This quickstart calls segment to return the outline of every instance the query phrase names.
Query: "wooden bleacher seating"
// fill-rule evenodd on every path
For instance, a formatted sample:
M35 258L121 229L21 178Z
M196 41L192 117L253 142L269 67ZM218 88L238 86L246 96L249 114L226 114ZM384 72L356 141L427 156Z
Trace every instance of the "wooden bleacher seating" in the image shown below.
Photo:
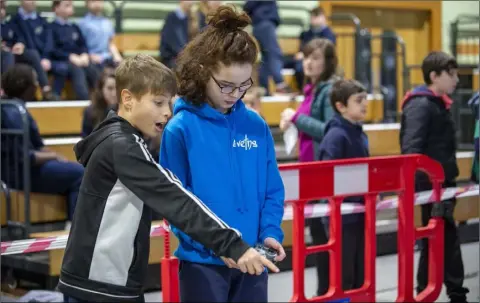
M80 133L82 114L85 107L89 105L89 101L67 101L63 102L40 102L26 104L38 124L40 131L43 136L57 136L54 138L46 138L45 143L48 148L65 156L72 161L76 161L73 151L73 146L81 139L77 136ZM369 139L371 156L392 155L396 155L400 153L399 141L399 124L366 124L364 127ZM262 111L268 123L273 126L278 125L280 114L285 108L289 107L296 108L302 98L292 101L288 98L283 97L267 97L262 100ZM60 214L52 214L50 211L38 212L34 215L33 210L41 207L42 203L32 207L32 215L32 220L36 222L46 222L55 218L59 220L65 220L65 210L66 204L63 199L47 199L34 193L33 203L43 200L50 200L56 202L49 202L44 205L56 204L54 208L64 212L62 217ZM472 163L472 153L468 152L461 152L457 154L460 171L459 181L466 181L470 176L470 170ZM369 108L369 113L379 110L378 105L382 103L380 97L369 96L372 105ZM75 137L65 137L65 135L75 135Z
M37 223L45 223L50 222L63 221L67 219L67 206L66 197L60 195L36 193L32 192L30 195L30 222L34 224ZM10 190L11 200L12 221L21 222L25 221L24 209L25 211L24 196L22 191ZM1 224L5 225L7 220L6 201L3 192L0 197L0 201L2 209Z

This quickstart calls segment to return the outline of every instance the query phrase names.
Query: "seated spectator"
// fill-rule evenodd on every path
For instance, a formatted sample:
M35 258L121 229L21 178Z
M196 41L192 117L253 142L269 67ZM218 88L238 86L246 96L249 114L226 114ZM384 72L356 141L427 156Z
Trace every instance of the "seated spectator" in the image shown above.
M295 75L297 84L299 88L303 88L304 82L304 75L302 62L304 57L303 49L307 43L316 38L324 38L330 40L335 46L336 42L336 38L335 34L328 25L326 17L322 8L320 7L316 7L310 11L310 28L307 30L302 32L299 38L300 42L300 46L299 50L295 56Z
M86 137L104 120L111 109L116 110L117 105L118 103L116 93L116 88L115 75L110 73L104 73L98 81L92 97L92 104L86 108L83 115L82 128L82 137Z
M26 63L33 67L37 75L42 92L43 100L57 100L60 98L53 93L48 81L47 72L51 70L51 62L48 57L50 33L48 26L48 22L36 12L36 0L22 0L18 12L11 20L13 28L16 32L17 42L23 42L25 46L23 53L16 54L15 59L16 62Z
M88 12L78 23L86 43L91 62L101 70L105 67L115 67L122 61L122 57L113 41L115 31L112 23L108 18L103 15L104 7L104 0L87 0L86 5Z
M266 92L264 88L260 87L251 87L247 92L242 99L245 104L247 108L259 114L263 118L261 114L261 98L264 97Z
M71 221L76 204L78 194L84 170L83 166L75 162L69 162L63 156L48 149L44 144L39 132L38 125L25 106L24 109L28 117L29 125L29 141L31 192L67 195L68 205L68 220ZM31 100L36 91L37 84L36 75L30 66L23 64L16 64L2 75L2 79L1 83L6 95L4 98L23 101ZM2 148L2 180L7 182L7 185L15 189L23 190L24 183L15 181L24 179L23 178L17 179L13 176L22 176L22 145L18 144L11 148ZM16 106L2 105L1 110L1 129L23 129L22 116ZM6 146L6 136L2 135L2 146ZM12 165L12 161L6 159L19 159L19 163Z
M257 41L260 47L262 59L259 72L259 84L267 90L267 94L271 94L268 90L268 84L270 75L275 83L276 93L291 93L292 91L289 85L284 82L282 71L284 65L283 60L283 54L278 41L276 29L280 23L280 18L276 1L246 1L243 8L245 12L252 18L253 34Z
M22 55L25 47L23 42L18 39L18 29L15 28L15 23L9 22L11 18L6 15L6 0L0 0L0 9L1 31L1 70L5 71L15 64L15 59L14 55Z
M52 71L54 75L54 93L60 95L65 85L67 78L71 79L75 95L78 100L89 100L89 88L94 86L98 77L98 70L91 64L85 40L78 26L67 20L72 16L74 12L73 4L71 0L56 0L52 2L52 8L56 16L55 20L49 25L52 37L52 45L49 54L52 61Z
M479 152L480 148L479 135L480 131L479 116L479 110L480 96L478 92L473 95L473 96L468 102L472 110L475 119L474 142L474 150L475 150L473 163L472 167L472 171L471 180L478 184L479 182Z
M190 16L193 3L192 1L180 1L179 7L174 11L169 13L166 18L160 34L160 61L169 68L175 68L175 59L189 40L189 16Z
M215 11L219 7L222 5L222 1L208 1L202 0L204 1L200 1L199 6L198 17L199 15L199 23L200 29L202 29L206 26L208 25L208 15Z

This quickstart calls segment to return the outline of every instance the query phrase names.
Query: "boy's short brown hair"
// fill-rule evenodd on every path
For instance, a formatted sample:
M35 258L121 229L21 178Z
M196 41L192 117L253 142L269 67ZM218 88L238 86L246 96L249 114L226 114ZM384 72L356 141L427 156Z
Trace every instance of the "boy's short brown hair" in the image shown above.
M136 98L140 98L144 95L150 93L154 95L167 94L174 96L177 91L177 83L174 73L164 65L148 55L139 54L132 57L127 58L120 63L115 72L117 95L120 103L121 101L121 91L125 89L129 90Z
M331 105L335 112L339 113L335 105L338 101L345 106L347 106L348 100L352 95L360 93L366 92L366 88L359 82L352 79L348 80L342 79L335 82L332 86L330 93L330 101Z
M324 15L324 11L323 8L319 7L316 7L310 10L310 15L313 16L317 17L318 16Z
M53 0L52 3L52 10L54 10L61 4L62 0Z
M436 75L440 75L445 70L448 74L453 69L458 69L458 63L454 57L444 52L438 51L433 51L428 54L424 59L421 66L422 70L423 78L426 85L431 85L432 83L430 77L431 71L435 72Z

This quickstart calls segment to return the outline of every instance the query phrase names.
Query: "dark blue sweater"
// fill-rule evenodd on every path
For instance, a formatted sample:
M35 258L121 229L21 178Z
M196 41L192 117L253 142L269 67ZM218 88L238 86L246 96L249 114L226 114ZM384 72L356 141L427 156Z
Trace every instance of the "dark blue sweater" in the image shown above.
M246 2L243 8L245 12L249 15L252 20L253 25L257 24L263 21L269 21L273 22L277 27L281 22L276 1L246 1Z
M22 43L26 43L19 36L19 31L16 24L11 21L11 18L7 18L6 20L2 20L1 26L1 39L3 43L4 41L7 47L11 47L16 43L20 42Z
M368 139L361 126L350 122L338 114L335 114L327 124L325 130L325 135L319 147L318 154L318 160L329 160L357 158L369 157L368 143ZM343 223L349 223L356 222L359 218L363 217L361 213L352 215L343 216ZM364 203L363 197L349 197L345 201L357 203Z
M17 135L13 135L1 134L1 141L2 146L1 153L1 166L2 180L6 182L9 181L7 185L13 188L20 189L23 187L23 151L22 139ZM22 114L16 106L8 104L1 106L1 129L6 130L22 130L23 128ZM29 141L27 144L28 152L30 159L30 166L33 167L35 160L34 152L40 150L45 146L40 135L38 127L34 119L24 106L24 110L28 120L29 126ZM17 175L19 178L15 181ZM3 99L9 99L7 97Z
M165 21L163 28L161 31L160 50L160 56L165 64L170 65L169 62L173 61L181 51L188 41L188 18L180 18L176 10L168 14Z
M30 19L24 20L18 12L15 16L13 16L11 21L18 30L18 39L25 43L26 49L32 49L37 50L42 58L47 58L48 56L49 49L51 49L51 37L48 26L48 22L43 18L38 15L35 19Z
M336 38L335 34L331 29L329 26L326 27L320 30L316 30L311 28L306 31L303 31L300 35L299 40L300 38L300 50L302 50L305 45L309 42L315 38L324 38L329 40L334 44L336 44Z
M84 53L88 53L86 43L80 29L77 25L70 22L64 23L63 24L56 20L49 25L52 35L52 48L49 53L50 59L58 61L68 61L70 54L75 54L79 55Z

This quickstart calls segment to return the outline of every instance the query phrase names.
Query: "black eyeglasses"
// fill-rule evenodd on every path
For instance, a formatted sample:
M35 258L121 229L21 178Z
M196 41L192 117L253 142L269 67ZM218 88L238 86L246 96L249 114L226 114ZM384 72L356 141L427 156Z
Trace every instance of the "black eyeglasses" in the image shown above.
M222 94L232 94L237 88L239 92L242 93L246 92L253 84L253 80L251 78L247 81L249 82L241 85L242 86L223 85L219 83L217 79L214 79L216 78L212 76L212 78L217 85L220 89Z

